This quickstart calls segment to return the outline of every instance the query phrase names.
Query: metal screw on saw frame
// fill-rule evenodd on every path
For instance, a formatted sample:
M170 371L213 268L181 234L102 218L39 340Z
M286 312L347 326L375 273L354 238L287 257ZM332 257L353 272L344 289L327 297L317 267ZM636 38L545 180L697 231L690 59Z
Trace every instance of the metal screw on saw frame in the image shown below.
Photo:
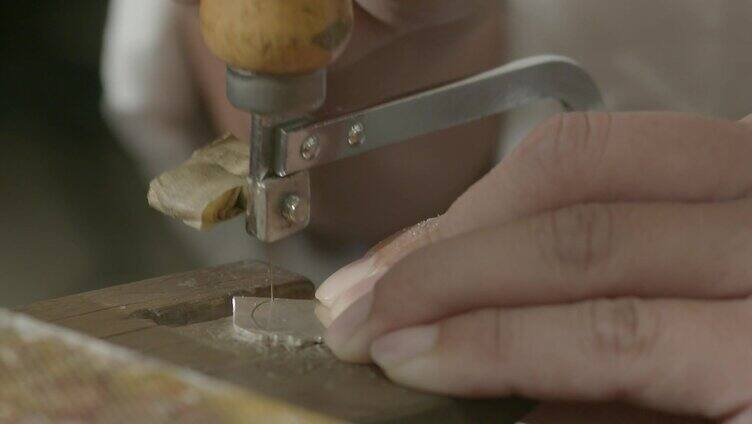
M304 160L310 161L316 158L320 152L321 146L318 138L314 136L309 136L304 142L301 147L301 155Z
M286 197L283 202L281 212L285 219L292 224L302 224L307 219L304 215L304 208L302 207L303 199L297 195L292 194Z
M357 147L364 143L365 139L365 129L362 123L359 122L352 125L349 131L348 138L348 144L353 147Z

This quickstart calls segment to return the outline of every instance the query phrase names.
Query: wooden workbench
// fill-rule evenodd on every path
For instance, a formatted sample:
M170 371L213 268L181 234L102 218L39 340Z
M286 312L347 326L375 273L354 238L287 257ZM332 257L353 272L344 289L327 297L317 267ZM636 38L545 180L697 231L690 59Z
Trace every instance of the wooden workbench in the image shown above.
M149 280L33 304L17 310L39 320L73 330L139 353L261 394L297 408L301 407L330 417L359 422L515 422L528 408L528 403L517 400L467 401L429 395L399 387L386 380L376 368L340 363L324 346L312 346L296 350L260 345L238 335L233 329L231 319L231 298L236 295L269 296L269 266L258 262L243 262ZM274 269L275 289L279 297L312 298L314 286L301 277L285 271Z

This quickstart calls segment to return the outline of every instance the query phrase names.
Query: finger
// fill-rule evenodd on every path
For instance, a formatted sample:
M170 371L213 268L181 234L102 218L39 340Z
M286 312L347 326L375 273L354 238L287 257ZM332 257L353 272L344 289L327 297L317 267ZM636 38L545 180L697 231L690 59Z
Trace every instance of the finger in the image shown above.
M741 120L742 123L750 125L751 123L752 125L752 114L750 115Z
M747 230L752 212L752 199L718 204L600 204L582 205L545 213L493 228L481 230L428 246L403 260L379 280L374 291L374 302L365 322L348 324L346 335L335 322L330 329L330 346L337 355L346 360L368 361L368 347L373 339L393 330L426 323L467 311L492 306L523 306L564 303L592 298L623 296L701 298L734 298L748 296L752 291L750 253L752 238Z
M590 401L621 400L664 411L720 419L752 403L752 339L746 326L752 316L749 301L707 302L621 299L591 301L578 304L547 306L524 309L486 309L450 318L433 325L402 330L377 340L371 348L373 357L392 380L414 388L456 396L491 397L518 395L539 399Z
M323 283L316 292L317 299L327 306L332 307L339 298L355 286L362 284L370 287L373 281L379 279L392 265L406 254L430 243L430 236L434 233L433 228L438 224L435 218L423 222L409 229L398 233L375 246L364 258L344 267L336 272Z
M464 233L469 221L476 229L546 210L556 209L575 204L611 201L659 201L694 202L737 199L746 196L752 183L752 169L745 165L752 156L752 133L749 128L736 122L711 119L697 116L671 113L630 113L622 114L590 113L577 113L558 116L537 129L499 166L458 200L441 220L438 230L441 239Z
M329 327L333 321L331 314L331 310L323 305L319 304L315 306L314 312L317 318L325 328Z
M369 278L354 286L343 293L331 307L331 317L332 321L337 319L340 315L359 299L370 292L381 277L380 275L376 275Z
M531 133L518 149L456 201L446 214L431 222L411 229L374 254L365 272L356 274L334 274L320 289L332 303L341 294L378 270L383 272L408 254L435 241L445 239L480 228L506 222L542 211L555 209L579 203L613 201L699 201L736 199L745 196L752 182L752 168L746 165L752 155L752 133L747 126L738 123L670 113L635 113L629 114L578 113L557 116Z

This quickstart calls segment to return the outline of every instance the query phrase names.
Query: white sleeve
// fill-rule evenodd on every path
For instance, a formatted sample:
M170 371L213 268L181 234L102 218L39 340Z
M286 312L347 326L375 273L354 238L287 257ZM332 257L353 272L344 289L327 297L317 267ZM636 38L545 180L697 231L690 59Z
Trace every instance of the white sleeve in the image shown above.
M652 0L633 0L625 2L594 0L571 0L564 2L538 2L526 0L509 0L507 4L507 39L513 58L543 53L556 53L571 56L585 66L595 77L604 92L607 105L614 110L658 110L667 109L738 118L749 112L749 100L752 96L750 48L750 23L752 19L752 7L749 1L725 0L675 0L659 2Z
M121 139L126 149L138 162L147 176L153 176L182 162L196 146L208 140L206 120L201 115L200 100L193 83L178 24L179 13L185 12L185 6L166 0L111 0L106 24L102 55L103 107L105 115Z

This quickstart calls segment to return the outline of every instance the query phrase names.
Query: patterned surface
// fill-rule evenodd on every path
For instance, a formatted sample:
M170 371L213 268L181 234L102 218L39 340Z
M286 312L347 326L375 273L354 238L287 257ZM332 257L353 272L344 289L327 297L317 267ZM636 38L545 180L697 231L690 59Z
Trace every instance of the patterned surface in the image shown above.
M188 423L285 422L332 422L327 419L213 380L191 372L146 359L128 351L0 309L0 423L53 422L137 422L142 423L181 422Z

